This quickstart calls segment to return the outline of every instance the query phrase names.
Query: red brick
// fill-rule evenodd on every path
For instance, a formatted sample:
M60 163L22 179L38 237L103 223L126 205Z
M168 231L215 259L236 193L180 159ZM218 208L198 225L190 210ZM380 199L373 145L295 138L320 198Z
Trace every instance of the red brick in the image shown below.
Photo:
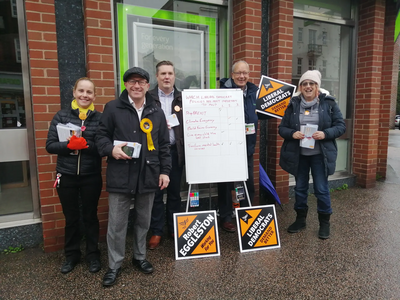
M60 91L59 87L46 87L47 95L55 95L59 96L60 95ZM54 99L53 97L52 99Z
M49 23L41 23L28 21L27 24L28 33L30 31L50 32L54 32L56 31L56 27L55 24Z
M87 28L86 30L86 34L89 36L93 36L106 37L112 38L112 31L107 29L101 29L91 28Z
M59 79L57 78L49 78L41 77L43 78L37 77L35 77L31 79L32 85L45 86L58 86L59 84Z
M56 33L43 33L43 39L46 41L56 42L57 41L57 37Z
M93 10L87 9L86 12L86 18L93 18L98 19L111 20L111 12L109 11L103 11Z
M58 59L58 56L57 51L45 51L44 54L44 58L48 60L51 59ZM47 64L46 62L46 67L51 67ZM57 65L58 67L58 63L57 61Z
M54 5L48 4L32 3L27 1L25 5L26 12L27 11L38 12L50 13L54 14L55 12Z
M44 63L46 64L46 67L53 68L58 68L58 62L56 61L47 61L35 59L31 59L30 62L30 66L34 68L39 68L43 67Z
M43 13L42 15L41 13L42 21L42 22L49 23L55 23L55 14L47 14Z

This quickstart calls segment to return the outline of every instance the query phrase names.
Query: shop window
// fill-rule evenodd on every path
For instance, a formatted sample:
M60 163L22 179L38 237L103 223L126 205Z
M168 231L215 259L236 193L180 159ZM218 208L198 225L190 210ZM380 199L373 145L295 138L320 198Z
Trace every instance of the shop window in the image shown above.
M227 7L214 6L183 1L151 1L145 4L141 1L132 1L121 1L115 2L116 20L118 43L119 78L122 78L123 74L129 67L138 66L148 71L150 75L150 88L156 86L155 67L158 62L164 60L169 60L174 63L176 74L176 85L178 89L197 88L217 88L219 80L218 74L227 74L228 64L226 35L227 25Z
M28 127L32 129L32 121L30 96L25 94L24 83L29 81L29 73L26 47L21 50L21 43L25 41L21 38L26 36L23 13L18 14L17 11L23 11L23 0L12 0L3 2L0 17L3 22L0 34L0 139L0 229L3 224L11 221L15 222L22 221L26 223L40 217L38 195L33 192L36 188L38 182L31 182L32 178L36 176L36 167L34 162L30 161L34 147L29 145L28 140L33 140L33 133L28 133ZM26 126L28 118L30 126Z
M176 79L175 84L178 89L219 88L219 78L229 77L231 64L228 52L229 41L228 36L228 7L223 5L215 5L216 2L222 3L224 1L204 1L200 2L167 0L122 0L114 2L116 36L117 40L118 73L118 94L124 87L121 80L126 69L135 66L143 67L150 75L150 89L154 88L157 83L155 73L158 61L167 60L174 62ZM182 178L181 197L186 198L188 188L184 174ZM207 190L211 187L213 196L216 192L216 184L203 184L198 188Z
M298 64L299 58L308 59L308 70L320 70L322 77L322 82L321 87L327 90L335 97L345 118L347 114L347 105L349 89L349 68L351 52L352 28L347 26L322 22L310 19L298 18L294 18L294 33L299 28L305 28L304 33L309 35L303 38L308 41L308 45L299 45L293 48L293 55L297 61L293 66L294 72L292 79L292 83L297 85L301 75L298 72ZM339 148L341 152L337 162L337 171L343 171L348 170L348 140L338 140Z
M295 11L300 11L305 12L310 15L314 14L322 15L331 18L335 18L339 20L342 19L351 19L352 15L352 1L346 0L334 0L336 1L328 0L294 0L294 7Z

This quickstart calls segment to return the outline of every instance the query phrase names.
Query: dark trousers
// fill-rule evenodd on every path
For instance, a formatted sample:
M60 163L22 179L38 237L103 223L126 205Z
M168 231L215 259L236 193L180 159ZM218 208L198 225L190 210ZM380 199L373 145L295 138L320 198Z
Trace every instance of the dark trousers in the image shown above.
M221 222L230 222L232 218L232 192L234 189L234 184L231 182L225 182L223 183L218 183L218 201L219 213ZM253 155L247 157L248 167L248 173L249 177L246 182L251 204L253 201L255 193L254 182L254 166ZM247 194L246 199L239 202L241 207L247 207L248 205Z
M81 238L80 227L80 199L82 207L82 218L85 229L86 243L86 260L100 259L100 253L98 248L99 232L99 223L97 213L97 208L102 186L102 178L101 174L89 175L88 176L70 175L63 174L60 179L60 183L57 191L62 207L65 218L65 244L64 248L66 260L79 261L81 256L80 245Z
M166 216L168 232L169 234L173 234L173 214L181 211L181 203L180 190L181 178L183 170L183 167L179 167L178 158L178 154L176 146L171 146L170 152L171 154L172 166L170 174L170 182L166 190L167 194L166 209L164 206L163 197L165 189L163 190L158 190L155 195L152 213L150 229L151 229L153 235L163 235L163 227L165 223L165 214Z

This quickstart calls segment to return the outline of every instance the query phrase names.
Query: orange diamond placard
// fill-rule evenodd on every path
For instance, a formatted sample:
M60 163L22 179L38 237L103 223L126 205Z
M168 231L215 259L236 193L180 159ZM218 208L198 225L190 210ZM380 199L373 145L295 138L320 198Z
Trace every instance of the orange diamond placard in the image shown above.
M236 216L238 229L240 249L241 252L261 250L276 248L280 248L280 243L275 207L274 205L267 205L261 206L240 208L236 209Z
M260 80L259 88L256 103L256 111L276 118L282 118L286 109L289 104L291 98L296 90L296 86L291 84L274 79L266 76L262 76Z
M175 213L173 218L174 220L174 227L175 257L177 260L182 259L198 258L203 257L216 256L220 256L220 251L218 235L216 211L200 211L198 212Z

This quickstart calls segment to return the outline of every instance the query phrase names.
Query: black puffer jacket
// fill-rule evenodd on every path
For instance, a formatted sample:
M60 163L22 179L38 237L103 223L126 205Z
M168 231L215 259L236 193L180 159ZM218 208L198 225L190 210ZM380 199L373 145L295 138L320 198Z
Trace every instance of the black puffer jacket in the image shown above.
M67 147L68 142L59 142L56 125L60 123L63 124L71 123L78 126L82 126L82 120L79 119L79 109L74 110L71 108L58 111L51 122L46 143L46 148L47 152L58 155L56 171L62 174L77 175L87 175L101 173L101 159L94 141L95 134L101 117L101 113L96 111L88 111L87 119L83 122L86 128L82 135L87 141L88 148L78 151L78 155L70 155L73 151L68 148Z
M321 150L324 157L325 169L326 176L331 175L335 172L337 153L337 147L335 139L344 134L346 130L346 126L339 108L333 97L325 94L319 94L319 119L318 130L323 131L325 135L325 139L319 141ZM296 96L291 99L279 126L279 133L281 137L285 139L281 149L280 162L282 169L295 176L297 175L301 149L300 148L300 141L293 138L293 134L297 131L300 131L300 122L299 118L300 114L300 104L301 100L300 96Z
M121 94L119 98L111 101L106 104L96 136L96 144L99 150L100 156L107 156L108 167L107 165L106 179L107 183L106 188L107 192L122 193L129 193L129 194L154 192L158 190L159 176L161 174L169 175L171 167L171 160L169 146L169 134L165 116L161 108L157 106L155 101L148 92L146 95L146 103L143 110L141 119L148 118L153 124L151 135L155 150L149 151L147 141L147 134L140 129L140 123L137 112L130 103L128 98L128 94L125 89ZM139 159L134 158L130 160L117 160L112 156L113 144L115 140L134 142L140 143L142 145Z

